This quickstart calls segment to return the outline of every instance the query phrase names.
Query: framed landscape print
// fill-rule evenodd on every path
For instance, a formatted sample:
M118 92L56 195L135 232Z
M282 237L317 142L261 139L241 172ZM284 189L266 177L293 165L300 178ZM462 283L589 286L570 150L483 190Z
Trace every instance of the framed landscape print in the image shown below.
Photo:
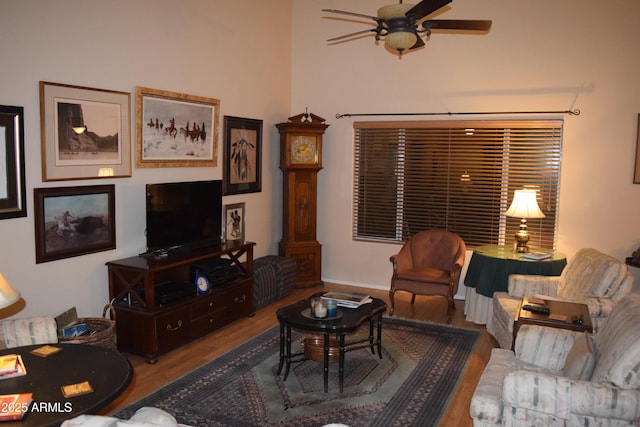
M225 132L224 157L223 193L227 195L257 192L261 192L261 165L262 131L263 124L262 120L225 116L224 121Z
M136 168L165 167L192 167L217 166L217 149L220 101L216 99L140 87L136 87Z
M0 106L0 219L23 217L27 216L26 204L25 175L24 134L24 114L23 107L5 106Z
M115 185L110 185L47 188L34 188L34 199L36 247L36 263L40 263L87 254L116 248L115 235Z
M224 206L224 214L223 233L225 241L238 241L243 242L245 239L245 203L228 204Z
M40 81L40 92L42 181L127 177L131 176L130 98L130 93L45 82Z

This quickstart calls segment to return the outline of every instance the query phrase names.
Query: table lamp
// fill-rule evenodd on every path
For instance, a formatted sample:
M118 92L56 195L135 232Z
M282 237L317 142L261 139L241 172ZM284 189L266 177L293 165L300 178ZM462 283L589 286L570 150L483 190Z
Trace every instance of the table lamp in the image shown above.
M515 190L512 203L506 212L506 216L521 218L520 226L518 231L515 235L515 239L517 243L516 252L525 253L529 251L527 244L529 240L529 235L527 231L527 218L545 218L544 214L540 209L537 203L535 190L521 189L523 190Z
M11 286L1 273L0 275L0 309L10 306L20 300L21 296L19 292Z

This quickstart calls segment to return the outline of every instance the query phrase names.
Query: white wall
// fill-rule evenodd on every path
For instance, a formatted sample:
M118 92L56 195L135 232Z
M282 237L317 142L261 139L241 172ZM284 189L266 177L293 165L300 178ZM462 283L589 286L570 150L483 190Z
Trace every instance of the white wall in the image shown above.
M0 0L0 50L3 64L0 82L0 104L25 107L28 217L0 221L0 272L22 292L26 305L16 316L59 313L70 306L77 306L81 316L98 316L107 299L106 261L137 254L144 249L144 183L221 178L223 168L134 169L132 178L52 182L42 183L40 171L40 127L38 85L40 80L133 93L136 85L221 99L221 114L264 119L263 192L225 197L225 203L247 202L247 238L257 242L256 256L276 252L281 233L281 173L278 168L278 136L274 124L306 109L328 120L323 161L326 168L319 173L319 239L323 246L323 279L330 281L388 288L391 268L387 258L399 249L397 245L354 242L351 238L352 119L335 119L335 113L548 110L582 109L580 117L565 117L564 149L561 188L559 249L570 256L581 247L591 246L622 259L640 246L638 218L640 185L632 185L640 86L639 29L635 23L640 3L634 0L610 0L605 4L591 0L488 0L455 0L443 18L493 19L493 28L487 36L435 34L424 49L399 59L368 38L331 46L324 40L366 27L361 24L323 18L322 8L333 8L371 14L388 0L180 0L57 0L53 3L34 0ZM117 250L35 265L33 188L98 184L113 183L116 187ZM218 153L221 159L223 137L221 128Z
M145 249L144 184L151 182L222 179L222 161L214 168L133 169L132 178L52 182L42 182L40 167L40 127L38 81L46 81L128 92L132 93L132 154L135 155L135 87L140 86L220 99L221 107L218 158L222 160L223 115L263 119L263 192L225 197L224 204L246 201L247 238L258 243L255 256L276 252L280 233L280 172L277 168L278 135L274 125L291 116L291 0L233 0L135 0L58 0L54 1L24 0L0 0L0 51L3 55L0 83L0 105L24 106L25 112L26 169L28 217L0 221L0 272L21 292L26 305L17 317L42 314L56 315L74 305L81 316L99 316L108 299L107 270L104 262L137 254ZM111 184L116 186L116 250L35 265L33 189L42 187Z
M441 19L491 19L494 25L488 35L433 34L424 49L398 57L386 51L382 44L376 46L372 36L334 45L327 44L325 39L368 28L357 19L337 20L320 9L338 9L372 15L390 0L293 0L294 39L293 62L293 111L303 111L305 107L328 120L329 127L324 140L323 169L320 173L318 240L323 244L323 279L327 281L388 288L391 271L388 257L400 249L397 245L356 242L351 239L352 221L352 127L354 120L392 120L396 117L335 118L336 113L393 113L566 110L580 108L581 116L548 115L565 120L559 223L558 249L570 257L581 247L593 247L622 260L640 245L640 185L632 185L636 139L637 116L640 111L640 28L635 19L640 13L640 2L633 0L612 0L605 3L594 0L492 0L488 1L454 0ZM523 118L519 116L496 116L495 118ZM404 117L415 121L422 117Z

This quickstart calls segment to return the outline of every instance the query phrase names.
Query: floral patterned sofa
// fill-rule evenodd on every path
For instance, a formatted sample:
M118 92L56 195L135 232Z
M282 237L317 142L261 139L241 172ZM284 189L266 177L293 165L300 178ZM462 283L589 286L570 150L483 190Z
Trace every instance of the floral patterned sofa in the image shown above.
M509 276L508 292L495 292L492 299L493 313L488 319L487 330L497 341L500 347L508 349L512 348L514 319L523 297L539 296L546 299L556 299L587 304L594 329L598 331L619 299L631 292L633 288L633 278L625 263L591 248L583 248L577 252L559 276L520 275L516 274Z
M530 325L522 325L517 335L514 351L498 348L492 350L491 357L480 379L471 401L470 412L474 426L623 426L640 425L640 294L630 294L619 301L597 335L593 335L561 329Z

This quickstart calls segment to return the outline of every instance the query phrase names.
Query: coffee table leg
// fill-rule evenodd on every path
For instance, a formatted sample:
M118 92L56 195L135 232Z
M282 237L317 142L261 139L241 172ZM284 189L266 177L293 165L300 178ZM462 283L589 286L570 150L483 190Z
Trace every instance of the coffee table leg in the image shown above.
M277 373L278 377L281 374L283 366L285 355L284 351L285 349L285 327L283 323L280 323L280 340L279 345L280 343L279 354L279 363Z
M377 346L378 350L379 358L382 359L382 316L381 314L378 318L377 325Z
M344 374L345 348L345 335L343 332L340 336L339 360L339 392L341 393L343 392Z
M328 392L328 385L329 363L329 334L324 333L324 355L323 359L324 365L324 393Z
M290 369L291 361L291 327L287 325L285 329L286 331L286 338L285 361L286 366L285 370L285 373L283 378L283 382L287 380Z
M374 342L374 319L370 319L369 322L369 343L371 351L371 353L375 355Z

